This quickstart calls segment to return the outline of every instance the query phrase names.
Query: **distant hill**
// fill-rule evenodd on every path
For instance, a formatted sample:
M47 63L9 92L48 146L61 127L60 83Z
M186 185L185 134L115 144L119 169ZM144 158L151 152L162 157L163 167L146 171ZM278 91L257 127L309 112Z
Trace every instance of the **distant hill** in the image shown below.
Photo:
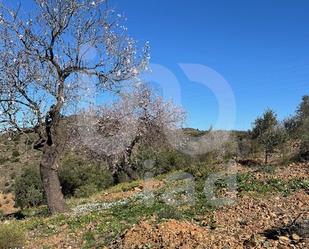
M16 176L20 174L22 168L32 165L39 164L40 152L32 149L32 147L36 137L35 134L19 134L15 133L15 134L9 136L9 134L4 134L0 136L0 192L11 192Z

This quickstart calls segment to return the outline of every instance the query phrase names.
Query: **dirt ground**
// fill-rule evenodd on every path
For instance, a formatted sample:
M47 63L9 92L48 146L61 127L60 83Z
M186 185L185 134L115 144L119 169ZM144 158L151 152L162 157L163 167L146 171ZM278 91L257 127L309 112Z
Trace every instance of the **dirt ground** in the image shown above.
M20 209L15 208L15 200L14 195L10 193L6 194L4 194L0 193L0 213L4 214L2 215L7 215L12 214L18 211Z
M204 248L265 248L309 248L309 237L307 237L309 231L304 230L303 233L307 233L306 237L296 233L301 231L279 235L274 238L268 238L267 230L279 231L280 228L287 227L297 218L296 224L300 224L301 221L309 220L309 213L308 209L309 195L303 191L301 191L289 197L278 196L270 197L265 200L257 200L250 197L242 197L235 206L230 207L226 207L214 212L213 218L204 220L205 227L184 221L169 220L159 224L154 224L145 221L125 232L114 248L179 248L183 249ZM210 222L213 226L215 221L215 228L209 229ZM307 230L309 227L302 228Z
M281 249L294 248L309 248L309 191L302 190L294 193L292 196L285 197L281 194L272 195L263 198L259 198L246 195L238 198L236 203L232 206L226 206L217 210L203 221L203 226L185 221L168 220L160 224L150 221L144 221L128 230L124 232L120 238L110 248L166 248L170 249L175 248L183 249L204 248L220 248L224 249L251 248L277 248ZM301 163L303 164L292 164L277 171L271 177L285 180L295 178L293 177L305 178L309 178L309 164ZM255 172L257 179L268 179L269 173L260 172L253 169L249 169L239 165L239 171L243 172L250 171Z
M157 217L142 221L120 234L106 249L132 249L136 248L169 249L200 249L204 248L211 249L271 248L286 249L290 248L301 249L309 248L309 190L303 189L285 197L283 193L269 194L263 197L247 194L238 197L236 203L231 206L225 206L205 215L198 221L168 219L158 222ZM47 248L83 248L83 235L78 233L71 234L65 225L60 232L51 236L42 237L30 242L31 248L42 248L43 244ZM251 172L259 179L277 178L284 180L297 178L309 179L309 164L291 164L270 173L238 165L238 172ZM127 198L145 189L150 190L158 189L164 186L164 181L153 180L146 183L142 182L138 186L126 191L100 193L96 197L99 201L111 202ZM35 238L35 233L30 237Z

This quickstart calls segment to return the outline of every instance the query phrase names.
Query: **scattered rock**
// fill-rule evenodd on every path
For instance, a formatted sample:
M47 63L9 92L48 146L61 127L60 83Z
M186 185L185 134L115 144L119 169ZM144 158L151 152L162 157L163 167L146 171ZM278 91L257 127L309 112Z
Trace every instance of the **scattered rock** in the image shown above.
M294 241L298 241L302 238L301 237L294 233L291 235L291 237Z
M283 244L287 244L291 241L290 240L288 237L284 236L279 236L278 240L279 238L279 243Z

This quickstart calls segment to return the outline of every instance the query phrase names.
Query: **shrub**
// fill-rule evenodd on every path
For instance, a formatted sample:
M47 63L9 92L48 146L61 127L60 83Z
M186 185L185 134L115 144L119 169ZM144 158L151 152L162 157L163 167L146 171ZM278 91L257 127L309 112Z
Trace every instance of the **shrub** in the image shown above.
M144 149L139 150L134 159L135 164L138 171L139 175L143 176L145 173L145 171L151 171L155 175L163 174L168 172L174 170L182 169L188 166L189 162L189 157L181 153L174 150L166 149L162 149L158 151L154 151L150 149ZM154 161L151 169L145 167L144 163L148 160Z
M206 178L211 174L218 171L218 169L214 166L211 165L206 162L199 162L195 163L186 168L185 169L184 171L192 175L197 178L201 178L205 179Z
M285 121L285 127L290 137L290 138L299 140L300 142L299 159L307 161L309 161L309 96L305 95L304 97L303 95L302 101L298 107L296 111L296 114Z
M15 142L19 142L21 138L21 134L20 133L16 133L18 134L14 134L12 137L12 140Z
M309 161L309 117L307 117L306 120L303 121L301 140L300 149L300 153L299 153L302 160Z
M20 154L18 150L13 150L12 153L12 157L15 158L20 156Z
M12 158L11 161L13 163L20 162L20 158L16 157L17 158Z
M2 164L8 161L10 159L6 158L8 157L0 156L0 164Z
M130 180L130 178L127 173L123 171L119 171L117 174L117 176L118 180L117 178L118 183L122 183L129 182Z
M10 174L10 178L13 180L16 176L16 172L14 172Z
M112 185L113 183L113 179L111 173L106 169L102 167L99 167L88 162L87 162L80 158L72 155L70 155L63 161L59 170L59 176L63 194L66 196L74 196L76 193L79 197L81 193L89 193L86 195L90 195L98 190L102 190Z
M35 138L31 137L27 138L25 141L25 145L33 145L35 142Z
M275 149L284 144L284 143L286 139L286 135L285 131L281 125L279 123L277 119L277 116L275 112L271 110L266 110L262 116L257 118L254 123L254 126L252 130L252 138L257 140L258 143L263 146L265 155L264 163L267 164L268 162L268 158L274 151L275 153Z
M25 243L25 231L19 226L18 226L14 224L2 224L0 227L0 249L19 248L23 248L23 247Z
M80 198L87 197L98 191L98 190L97 186L93 183L90 184L84 185L83 185L76 189L74 193L74 196Z
M22 207L20 208L37 206L42 204L45 203L45 199L43 189L42 183L37 169L33 167L28 167L23 171L21 175L16 178L15 187L15 194L16 202L17 206Z
M250 138L246 137L240 137L238 141L238 156L241 158L247 158L251 155L252 151L252 142Z
M237 157L237 156L239 153L239 149L238 142L236 137L231 136L228 140L228 141L225 142L222 147L223 153L223 159L225 160L229 160L229 159Z
M220 152L221 151L213 149L215 150L209 151L207 152L196 156L198 162L202 163L213 164L219 161L221 161L220 158Z

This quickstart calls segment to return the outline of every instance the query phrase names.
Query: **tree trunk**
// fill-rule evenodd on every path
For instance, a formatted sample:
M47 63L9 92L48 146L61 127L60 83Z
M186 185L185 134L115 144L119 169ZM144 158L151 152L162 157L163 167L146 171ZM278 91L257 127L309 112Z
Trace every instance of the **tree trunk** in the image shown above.
M128 178L128 180L136 180L137 178L136 170L131 163L131 158L134 146L136 145L140 138L138 135L125 150L123 155L118 156L114 157L109 157L107 161L113 176L114 183L117 184L121 182L120 175L120 173L125 173Z
M47 200L48 207L51 214L61 213L65 212L69 210L65 202L64 197L62 192L58 175L58 168L57 161L58 157L56 149L54 145L50 146L46 144L43 153L40 165L40 174Z
M268 162L268 151L265 151L265 155L264 164L266 165Z
M60 126L60 114L59 107L52 105L49 111L46 116L45 121L46 134L47 138L44 144L43 148L43 152L40 165L40 174L47 200L47 202L50 214L62 213L69 210L65 202L60 183L58 175L58 163L59 155L63 150L64 141L65 137L63 131Z

